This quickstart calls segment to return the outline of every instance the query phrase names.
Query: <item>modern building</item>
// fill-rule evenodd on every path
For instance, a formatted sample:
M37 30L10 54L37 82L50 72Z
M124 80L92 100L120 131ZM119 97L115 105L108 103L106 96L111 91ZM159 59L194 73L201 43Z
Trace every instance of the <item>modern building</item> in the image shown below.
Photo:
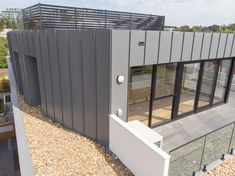
M66 7L38 4L23 10L24 30L17 30L8 33L11 61L16 78L17 85L20 93L24 96L26 102L32 106L41 105L45 116L67 128L74 130L112 149L125 164L129 162L124 159L120 152L113 143L113 116L118 117L120 124L134 126L135 120L142 122L146 127L139 125L138 129L149 130L159 126L170 124L182 118L186 118L190 115L208 111L213 108L228 102L234 68L235 46L234 42L235 34L231 33L209 33L164 31L164 16L142 14L91 9ZM130 165L132 172L135 166ZM120 143L125 136L121 136ZM168 166L162 166L167 170ZM145 133L151 136L150 132Z
M10 18L16 20L17 20L18 16L21 11L21 9L15 8L7 8L1 12L1 17L4 18Z

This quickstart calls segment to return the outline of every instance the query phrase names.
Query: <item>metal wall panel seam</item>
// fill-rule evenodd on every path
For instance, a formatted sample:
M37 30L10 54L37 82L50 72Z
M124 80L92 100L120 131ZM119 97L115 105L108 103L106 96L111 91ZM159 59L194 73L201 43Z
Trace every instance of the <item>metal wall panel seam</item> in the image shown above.
M146 53L146 41L147 35L147 31L145 31L145 42L144 40L145 43L144 48L144 52L143 65L145 65L145 61Z
M98 111L98 105L97 107L98 101L98 91L97 93L98 88L97 83L98 85L97 81L98 83L97 77L97 73L98 75L97 70L97 62L98 64L97 59L97 51L96 36L96 30L93 30L94 36L94 43L95 47L94 45L95 52L94 50L95 54L95 77L96 85L95 83L96 89L96 112L95 119L96 123L95 121L96 127L96 131L95 138L97 141L98 137L97 139L98 128L97 130L98 126L98 121L97 123L98 119L97 117Z
M184 48L184 44L185 32L183 32L182 46L181 51L181 55L180 62L182 62L182 58L184 49L182 48Z
M212 32L211 36L209 49L208 56L208 61L210 59L210 55L212 43L213 34Z
M60 95L61 105L61 110L62 120L62 124L64 124L64 117L63 106L62 93L62 89L61 91L62 87L61 79L59 79L59 85L60 83L59 90L60 93L61 97ZM55 30L56 46L57 50L56 48L57 53L58 58L59 56L58 47L58 37L57 30ZM59 73L59 78L61 78L61 72L59 59L57 58L58 72L59 72L58 75Z
M218 47L217 45L216 59L218 57L218 53L220 44L221 36L221 32L219 35Z
M130 64L130 60L131 46L131 30L129 30L129 42L128 57L128 69L127 84L127 94L128 96L129 95L129 91L130 81L129 83L130 79L130 73L131 69ZM128 104L129 100L129 98L127 95L126 101L127 103L126 112L126 116L125 120L127 123L128 119L128 116L129 108Z
M190 59L191 62L192 60L192 58L194 49L195 35L195 31L193 35L192 47Z
M48 52L49 66L50 70L49 68L49 75L50 73L49 78L51 83L52 95L52 100L53 108L53 112L54 116L53 114L53 120L55 120L55 111L54 96L54 89L52 81L52 76L51 69L52 71L51 66L52 68L51 63L51 53L49 47L48 34L48 30L44 30L46 31L47 47L48 46L47 48Z
M32 96L31 96L33 92L32 91L32 90L29 86L29 82L28 75L31 74L27 71L29 71L28 68L29 70L28 66L29 68L27 61L26 60L27 58L25 57L27 57L25 53L24 52L24 57L26 69L27 82L28 86L27 86L29 90L29 94L30 106L32 103ZM29 42L27 32L28 34L28 29L25 33L25 41L27 46L26 50L27 52L27 56L29 53L28 49L29 47Z
M232 57L232 50L234 45L235 35L234 33L233 35L233 39L231 48L230 53L230 57Z
M68 44L68 63L69 77L70 90L70 94L71 100L70 98L71 104L71 110L72 124L72 128L74 131L74 122L73 109L73 105L72 107L73 103L72 88L71 77L72 75L71 74L70 61L71 63L70 59L71 60L70 56L70 52L69 48L70 48L69 36L67 33L67 38L68 42L67 40ZM68 34L70 31L67 31Z
M85 100L84 95L84 87L85 89L84 84L84 76L83 72L84 74L83 59L83 44L82 31L80 30L81 31L77 31L79 32L79 36L81 40L81 66L82 80L82 99L83 103L82 101L83 105L83 133L85 136L85 107L84 102L85 102L84 98Z
M110 35L109 33L110 37L110 59L109 68L110 66L109 70L110 68L110 73L109 78L110 82L109 86L110 84L109 89L109 114L111 113L112 105L111 106L112 98L112 72L113 74L112 65L113 61L111 60L113 59L112 56L112 36L113 32L114 31L110 30ZM128 68L129 70L129 66L128 64Z
M224 58L227 45L228 36L228 32L226 35L226 40L224 48L223 57Z
M43 64L42 53L41 45L40 32L42 31L38 31L38 36L39 46L40 60L39 58L41 65L41 70L42 74L43 86L44 91L42 92L44 92L45 102L46 111L46 115L48 115L47 102L47 100L45 88L45 77L43 68Z
M173 42L174 32L171 32L171 41L170 52L169 63L171 63L172 52L172 48Z
M202 51L204 43L204 39L205 33L203 33L202 40L201 48L200 55L200 59L199 57L200 61L202 56Z
M161 32L160 30L159 35L158 47L157 60L157 65L159 63L159 59L160 51L160 45L161 41L160 43L161 39Z

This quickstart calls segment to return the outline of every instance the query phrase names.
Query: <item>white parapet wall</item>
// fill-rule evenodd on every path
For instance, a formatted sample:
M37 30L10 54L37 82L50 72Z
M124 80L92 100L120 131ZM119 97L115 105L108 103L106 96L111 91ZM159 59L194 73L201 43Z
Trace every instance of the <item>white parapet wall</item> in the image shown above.
M143 135L142 136L141 131L138 131L115 115L110 115L109 138L109 146L110 150L116 154L118 158L122 161L124 165L130 169L135 175L140 176L168 176L169 164L170 160L170 156L160 148L158 147L151 141Z

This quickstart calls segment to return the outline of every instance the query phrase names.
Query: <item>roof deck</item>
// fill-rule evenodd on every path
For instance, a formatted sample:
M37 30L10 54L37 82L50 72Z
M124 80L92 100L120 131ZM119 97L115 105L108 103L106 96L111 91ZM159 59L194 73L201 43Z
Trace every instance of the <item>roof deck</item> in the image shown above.
M234 89L231 89L230 95L228 103L223 105L217 106L205 111L180 119L155 128L153 129L163 136L163 149L167 152L168 152L199 137L204 135L233 122L235 121L235 93Z

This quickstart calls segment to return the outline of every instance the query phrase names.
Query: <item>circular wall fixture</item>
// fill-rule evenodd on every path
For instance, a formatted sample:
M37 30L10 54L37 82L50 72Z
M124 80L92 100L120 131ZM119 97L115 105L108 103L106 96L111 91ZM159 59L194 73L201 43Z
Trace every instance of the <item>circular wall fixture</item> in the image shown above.
M117 83L120 84L124 82L124 76L123 75L119 75L117 78Z

